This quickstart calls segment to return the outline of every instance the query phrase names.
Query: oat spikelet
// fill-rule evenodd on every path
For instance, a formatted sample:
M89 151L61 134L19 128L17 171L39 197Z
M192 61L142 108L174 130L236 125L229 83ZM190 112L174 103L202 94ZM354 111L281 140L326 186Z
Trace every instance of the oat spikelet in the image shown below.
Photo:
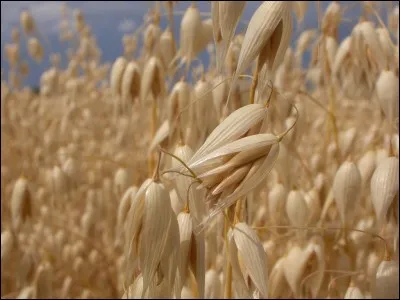
M27 218L31 217L32 213L32 204L31 193L28 185L28 181L25 178L21 177L15 183L11 198L11 213L13 228L17 230L26 220Z
M282 47L289 42L285 40L290 40L290 33L284 37L283 31L286 27L291 28L292 20L290 16L290 11L291 3L283 1L264 1L253 15L249 23L242 45L235 74L231 84L231 91L235 84L238 77L258 56L262 54L261 62L261 66L265 63L269 64L268 70L278 66L283 58L286 49Z

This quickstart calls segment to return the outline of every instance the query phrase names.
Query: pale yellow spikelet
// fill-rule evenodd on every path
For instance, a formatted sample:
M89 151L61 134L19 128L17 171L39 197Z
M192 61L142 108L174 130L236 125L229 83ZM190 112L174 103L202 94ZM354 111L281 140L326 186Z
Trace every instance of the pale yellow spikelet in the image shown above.
M176 179L176 190L180 200L183 205L188 204L190 208L192 217L197 224L204 216L205 208L203 201L201 200L204 196L204 191L199 190L196 188L200 185L193 183L193 180L185 176ZM193 151L190 146L178 144L173 154L181 159L185 163L189 162L193 155ZM176 160L172 160L172 168L178 168L179 164Z
M268 148L262 157L256 159L252 162L248 162L252 164L250 169L246 175L242 180L239 180L233 184L229 185L219 197L221 201L214 207L207 217L197 228L201 230L207 224L209 220L217 215L220 211L236 202L239 197L246 194L257 186L260 182L271 170L275 162L279 152L279 144L273 135L268 134L264 135L260 134L260 135L251 136L242 140L237 141L227 145L225 150L229 149L234 152L235 146L241 144L245 145L247 141L254 139L263 139L265 143L269 144ZM252 151L247 152L245 151L238 154L238 156L250 154ZM215 153L210 153L209 157L214 157L212 156L219 152L215 151ZM216 183L220 180L219 178ZM223 151L220 152L223 154Z
M22 75L20 76L26 77L29 73L29 69L30 71L28 63L26 61L22 61L20 64L19 69L19 73Z
M391 299L395 299L399 297L399 287L398 283L399 279L399 269L398 262L391 260L383 260L379 265L376 274L376 283L375 290L372 292L373 298Z
M190 109L179 116L178 124L175 124L175 120L181 110L185 108L192 102L192 86L186 82L181 80L175 84L172 90L168 99L168 115L167 113L169 123L175 127L177 126L177 130L182 130L188 127L189 123L193 116L193 110L191 105ZM172 134L172 132L169 133Z
M143 52L147 55L151 55L156 53L161 49L158 49L159 41L161 34L161 28L157 25L153 23L150 23L146 28L143 33L143 43L144 47L143 48Z
M399 162L398 158L394 157L388 157L377 163L377 166L372 176L371 181L371 190L372 202L379 225L383 224L385 217L390 206L393 201L395 201L396 194L398 194L399 188Z
M369 48L371 50L371 54L373 57L377 62L380 69L382 69L386 67L386 62L385 57L378 34L376 32L372 22L363 22L359 24L360 28L360 31L364 39L365 43Z
M261 50L257 64L261 67L261 71L259 77L261 83L259 93L257 97L259 103L260 101L260 96L264 94L268 86L268 81L271 80L273 73L275 73L277 69L284 59L285 55L290 43L293 27L292 17L290 9L286 8L283 12L282 19L279 23L272 35L268 41Z
M217 273L214 269L208 269L205 275L205 293L204 298L207 299L218 299L222 297L221 292L222 288L220 280Z
M297 22L298 24L302 24L303 21L308 8L308 1L294 1L293 5L293 9L296 16Z
M235 247L237 252L237 257L234 257L229 253L231 261L241 259L249 276L259 292L261 297L267 297L268 293L267 285L268 275L266 260L266 254L260 241L255 232L245 223L237 223L234 228L229 231L228 235L231 241L230 246L231 248ZM244 271L234 267L240 262L232 264L233 268L233 272L242 272ZM242 273L244 280L246 275Z
M181 212L177 217L178 222L179 226L180 238L180 251L179 266L177 275L177 279L175 284L178 292L180 292L183 286L187 279L188 273L188 266L189 256L191 245L191 239L193 232L193 226L191 218L189 213L185 212Z
M362 247L363 245L367 245L371 240L371 237L366 235L361 232L357 232L355 231L350 233L350 237L357 246ZM356 229L366 231L371 230L374 226L374 220L373 216L368 218L364 218L359 221L356 225Z
M211 3L211 10L212 22L213 34L214 44L217 46L222 43L222 37L220 25L219 10L219 5L220 1L214 1L212 2ZM220 70L220 62L218 58L216 62L217 66L217 70ZM216 47L218 52L220 48ZM220 56L217 53L217 58Z
M213 19L209 18L202 21L202 29L200 38L196 46L195 50L196 55L197 55L205 49L206 49L206 46L211 45L210 43L212 42L213 36L213 29L212 20Z
M143 70L141 83L140 94L140 99L145 102L150 94L156 99L160 96L164 94L165 88L165 83L163 82L164 74L164 69L162 65L162 61L158 57L152 56L146 63Z
M17 230L26 220L32 216L32 198L30 190L27 179L20 177L15 183L12 193L11 200L11 215L13 228Z
M314 187L313 189L304 194L304 198L307 204L310 215L309 218L309 222L310 224L314 223L318 221L321 213L321 203L319 195L317 188Z
M115 193L120 196L121 196L124 191L126 191L129 185L129 174L127 169L123 168L119 168L116 172L114 178L114 185Z
M162 297L166 296L171 297L175 294L176 297L179 294L175 284L177 277L179 265L180 245L179 243L180 239L179 225L175 214L171 208L168 212L169 212L171 218L171 222L167 234L167 239L165 247L165 251L163 252L159 266L157 270L156 279L159 283L160 278L162 280L161 282L155 291L155 293L150 292L150 297L156 297L154 296Z
M13 43L19 44L20 40L20 33L18 29L19 28L13 28L11 34L11 38Z
M186 64L190 65L195 56L195 50L196 38L201 35L202 29L202 23L199 11L195 4L191 4L188 8L183 16L180 26L180 53L181 57L185 58Z
M339 147L342 157L347 157L353 146L355 138L356 138L357 134L357 130L354 126L345 131L339 133Z
M212 90L212 98L217 119L220 120L222 119L225 112L223 110L224 104L228 96L228 85L226 81L225 80L224 76L220 75L222 76L216 76L213 81L213 85L214 87Z
M209 109L209 104L214 103L213 98L214 89L212 93L206 94L212 89L212 85L207 79L201 78L194 87L194 95L196 99L198 99L195 103L195 117L198 130L206 135L210 133L217 125L217 119L216 114L214 109Z
M63 281L62 287L59 294L60 298L66 298L69 294L71 289L72 283L72 278L69 276L67 276Z
M50 298L52 295L53 290L52 283L52 268L49 263L45 263L40 265L39 264L37 271L35 279L35 284L36 294L38 298Z
M277 224L281 223L281 221L285 207L286 200L287 194L288 193L284 185L280 184L277 184L273 186L273 188L269 191L268 196L268 210L270 218L273 223Z
M14 246L14 238L9 230L6 230L1 233L1 259L2 263L8 259L8 257L12 252L12 250Z
M18 267L18 281L21 286L23 286L27 284L27 283L31 281L34 274L34 272L37 266L36 257L34 257L34 253L28 251L23 253L23 256Z
M341 22L342 14L342 9L338 1L331 1L325 11L325 13L322 20L322 32L323 32L327 35L335 36L337 28Z
M146 181L137 194L135 198L138 198L138 203L145 202L141 204L143 208L142 217L138 216L139 217L135 223L142 224L141 237L139 244L139 258L143 276L143 294L153 286L157 269L162 257L165 247L167 241L168 233L165 229L169 227L171 223L172 211L168 192L165 189L162 184L151 181ZM132 235L128 235L126 242L129 246L131 243ZM134 212L136 208L132 203L130 211ZM129 213L128 218L132 219L133 215ZM148 251L148 249L154 249L154 251ZM145 197L143 197L143 193L145 193Z
M23 288L21 288L23 289L19 292L17 297L15 298L18 299L32 299L36 297L36 294L35 287L31 286L27 286Z
M140 93L141 80L141 76L139 67L136 62L132 61L127 64L127 65L125 70L123 74L121 85L121 95L125 105L131 104L139 97Z
M243 42L239 57L236 71L232 82L232 86L236 83L236 79L260 54L261 59L260 64L262 67L266 63L266 73L276 68L281 62L289 42L291 33L292 21L290 14L291 3L280 1L264 1L253 15L249 23Z
M124 228L125 222L132 202L138 190L138 188L134 186L131 186L126 190L121 199L118 207L117 216L116 233L116 237L115 244L117 245L119 244L119 240Z
M115 61L112 67L110 75L110 84L113 95L115 97L119 96L121 93L121 83L124 71L127 65L127 61L124 57L120 57L115 60Z
M397 156L399 155L399 134L393 134L393 135L391 139L391 145L394 152L394 155Z
M7 59L11 66L16 66L17 62L18 63L20 56L20 52L18 44L14 43L10 44L6 44L5 47L5 52Z
M268 279L268 288L269 296L270 298L274 298L283 297L285 290L290 290L290 288L287 281L286 280L284 272L284 263L285 257L280 257L282 258L277 259L272 269Z
M213 35L217 37L218 40L215 40L217 53L217 58L218 72L222 71L222 67L224 64L226 54L236 29L237 25L242 14L244 10L246 2L244 1L218 1L218 3L214 4L214 8L212 11L213 14L217 12L218 16L213 15L213 19L214 23L218 22L218 27L213 29L214 31L217 30L217 33ZM220 35L220 40L218 35Z
M93 235L95 222L93 211L89 210L91 211L87 211L82 215L81 220L81 229L84 236L89 236Z
M59 65L61 61L61 57L59 53L52 53L50 56L50 61L53 67L55 67L55 68L59 67Z
M20 23L23 30L26 35L30 35L34 33L36 30L36 25L34 20L30 12L26 10L25 10L21 12L20 17Z
M398 261L399 259L399 229L397 229L396 232L396 234L393 240L394 258L394 260Z
M316 35L316 31L312 29L304 31L303 31L298 38L296 42L296 47L295 54L297 61L297 62L300 66L302 62L301 58L307 48L309 48L312 42Z
M197 160L202 156L206 155L213 151L219 147L235 140L243 135L252 127L262 121L265 116L265 109L262 105L254 104L245 106L235 111L231 114L221 123L216 127L196 153L192 156L190 163L191 163Z
M324 279L324 272L326 268L326 257L325 242L321 237L313 236L307 245L307 249L310 253L310 257L307 263L308 266L306 272L303 276L308 276L311 274L315 274L313 277L309 278L305 285L305 289L310 293L313 298L317 298L323 283Z
M61 169L66 176L68 188L72 188L75 182L77 181L78 177L78 171L79 173L78 165L76 161L73 157L69 157L63 164Z
M342 223L345 224L350 221L351 221L352 215L360 197L361 181L361 176L359 171L355 163L349 161L345 161L340 167L336 173L333 184L333 192L335 200Z
M361 291L358 287L350 285L345 294L344 299L364 299L364 297Z
M379 27L381 28L376 28L376 32L379 38L380 43L383 51L386 57L386 60L389 61L393 57L394 53L393 45L391 40L390 38L390 34L386 28Z
M82 32L85 26L85 19L83 13L80 9L76 9L73 11L73 15L75 20L75 26L78 32Z
M29 55L38 63L42 62L44 54L44 51L42 46L37 38L33 37L30 37L28 41L27 47Z
M161 53L161 57L164 64L165 68L167 68L173 59L176 54L176 50L174 44L173 35L171 30L168 26L163 32L160 37L160 49L162 49Z
M66 180L65 175L59 166L55 166L54 167L51 171L49 180L49 184L50 184L52 189L55 194L63 194L66 190L67 186L66 185Z
M152 152L158 145L162 146L163 142L166 141L170 133L170 125L168 120L165 120L161 125L155 134L153 139L149 147L149 152Z
M128 289L124 293L124 294L121 299L131 299L140 298L142 294L143 288L143 278L142 274L139 274L139 276L137 276L133 283L129 285ZM148 293L145 294L148 295Z
M175 188L173 189L171 189L169 195L170 193L171 205L171 206L175 214L176 215L177 215L182 211L184 207L184 203L183 203L178 195L178 194Z
M338 45L336 39L330 36L327 36L325 39L325 45L327 57L329 64L329 66L333 66L337 51L338 47Z
M84 299L90 299L94 296L92 296L92 292L88 289L84 289L81 294L79 298Z
M363 186L369 186L369 181L375 169L376 165L376 156L375 152L370 150L371 151L366 152L360 159L357 164L358 168L359 169L363 184Z
M398 112L399 106L399 83L398 76L392 71L382 70L376 82L376 93L381 107L390 125L395 127L398 126L399 118Z
M302 248L298 246L293 246L289 251L283 262L283 269L285 277L288 283L290 288L295 295L299 295L300 282L303 274L306 268L307 262L310 257L311 253L307 247Z
M288 195L286 202L286 212L290 222L292 226L301 227L306 226L309 221L310 213L306 201L303 196L301 192L296 190L291 190Z

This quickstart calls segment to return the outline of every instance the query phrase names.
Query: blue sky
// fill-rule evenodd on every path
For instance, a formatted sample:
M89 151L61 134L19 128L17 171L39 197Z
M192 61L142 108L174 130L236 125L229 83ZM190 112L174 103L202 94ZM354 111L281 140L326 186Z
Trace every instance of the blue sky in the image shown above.
M144 15L155 2L152 1L65 1L71 9L80 8L84 13L86 22L90 25L100 47L102 51L102 62L113 62L123 51L121 39L124 33L132 33L142 22ZM65 66L65 56L66 44L62 44L58 39L60 16L60 9L63 2L59 1L1 1L1 66L7 76L8 64L4 60L4 45L11 41L11 29L15 26L19 26L19 14L24 9L29 9L37 23L39 29L50 41L52 52L59 52L63 54ZM30 85L37 85L39 81L39 76L49 65L49 61L44 61L41 65L37 65L26 55L26 51L22 50L21 56L27 59L30 65L31 71L25 82ZM358 20L353 17L359 15L360 5L356 4L349 12L346 17L354 20L343 23L340 29L341 38L349 33L353 25ZM304 21L303 28L317 28L316 1L310 1L309 8ZM262 1L248 1L241 20L248 21L252 14ZM200 11L209 13L211 4L207 1L197 1ZM179 1L176 7L177 11L183 12L191 2ZM177 35L178 33L181 16L176 16L175 21ZM167 22L166 18L163 18L160 25L164 28ZM330 1L322 1L322 7L324 10ZM49 53L49 47L44 43L47 58ZM206 54L202 53L201 60L206 61ZM297 39L298 33L293 34L293 40ZM238 29L245 29L244 25L240 25Z

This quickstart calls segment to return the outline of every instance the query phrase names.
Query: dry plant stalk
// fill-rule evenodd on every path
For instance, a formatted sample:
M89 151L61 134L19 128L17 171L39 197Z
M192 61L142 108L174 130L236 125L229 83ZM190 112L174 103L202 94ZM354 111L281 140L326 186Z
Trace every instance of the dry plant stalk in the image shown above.
M111 63L106 63L86 11L62 5L58 37L65 48L53 53L46 36L39 32L43 20L35 19L35 10L21 10L18 24L10 29L10 41L3 45L5 65L1 78L1 141L5 146L1 150L1 298L7 298L324 298L398 298L399 256L399 158L398 107L399 103L398 56L399 8L388 2L383 7L376 1L362 1L358 24L348 25L350 6L337 2L265 1L257 5L246 29L241 32L249 6L245 1L214 1L208 5L209 11L201 11L203 4L167 2L156 2L136 31L121 37L122 51ZM24 81L44 66L38 77L40 91L36 92ZM318 13L318 28L304 28L304 20L312 15L315 7ZM343 25L349 26L345 37L337 34ZM204 65L204 56L209 56L208 65Z

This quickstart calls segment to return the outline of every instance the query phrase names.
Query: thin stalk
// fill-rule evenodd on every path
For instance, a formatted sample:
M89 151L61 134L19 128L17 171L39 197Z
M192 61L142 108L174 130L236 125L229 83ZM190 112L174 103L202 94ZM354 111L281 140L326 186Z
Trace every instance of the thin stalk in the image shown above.
M259 75L260 67L259 59L258 59L255 72L254 71L254 75L251 87L250 94L249 104L254 104L254 100L256 88L257 88Z
M225 278L224 298L229 299L233 298L232 297L232 265L230 264L229 255L229 248L228 244L229 244L228 238L228 234L230 222L228 216L226 216L224 220L224 237L226 256L226 265L225 274L224 278ZM226 215L228 215L228 210L230 209L226 209Z
M151 123L151 139L153 139L155 135L157 128L157 99L154 97L153 97L151 114L151 118L152 122ZM154 157L153 153L151 153L149 154L148 163L148 168L149 176L151 176L153 172L154 166L155 160L154 162Z
M309 183L313 184L313 173L307 164L305 160L304 160L296 147L288 147L288 150L294 154L294 155L299 161L303 167L307 175L307 179L309 180Z
M159 150L179 161L191 174L192 176L201 182L201 180L197 178L197 175L189 168L185 162L183 162L183 160L178 157L177 156L173 154L168 152L160 147L159 146Z
M318 106L328 114L331 114L331 112L323 106L324 105L315 98L307 92L302 90L298 90L297 93L307 96L309 100Z
M173 10L173 1L167 1L168 11L168 15L169 27L171 31L172 39L172 48L174 54L176 51L175 37L174 32L174 27Z
M238 223L239 222L240 222L242 207L243 198L240 198L236 203L235 207L234 216L234 224Z

